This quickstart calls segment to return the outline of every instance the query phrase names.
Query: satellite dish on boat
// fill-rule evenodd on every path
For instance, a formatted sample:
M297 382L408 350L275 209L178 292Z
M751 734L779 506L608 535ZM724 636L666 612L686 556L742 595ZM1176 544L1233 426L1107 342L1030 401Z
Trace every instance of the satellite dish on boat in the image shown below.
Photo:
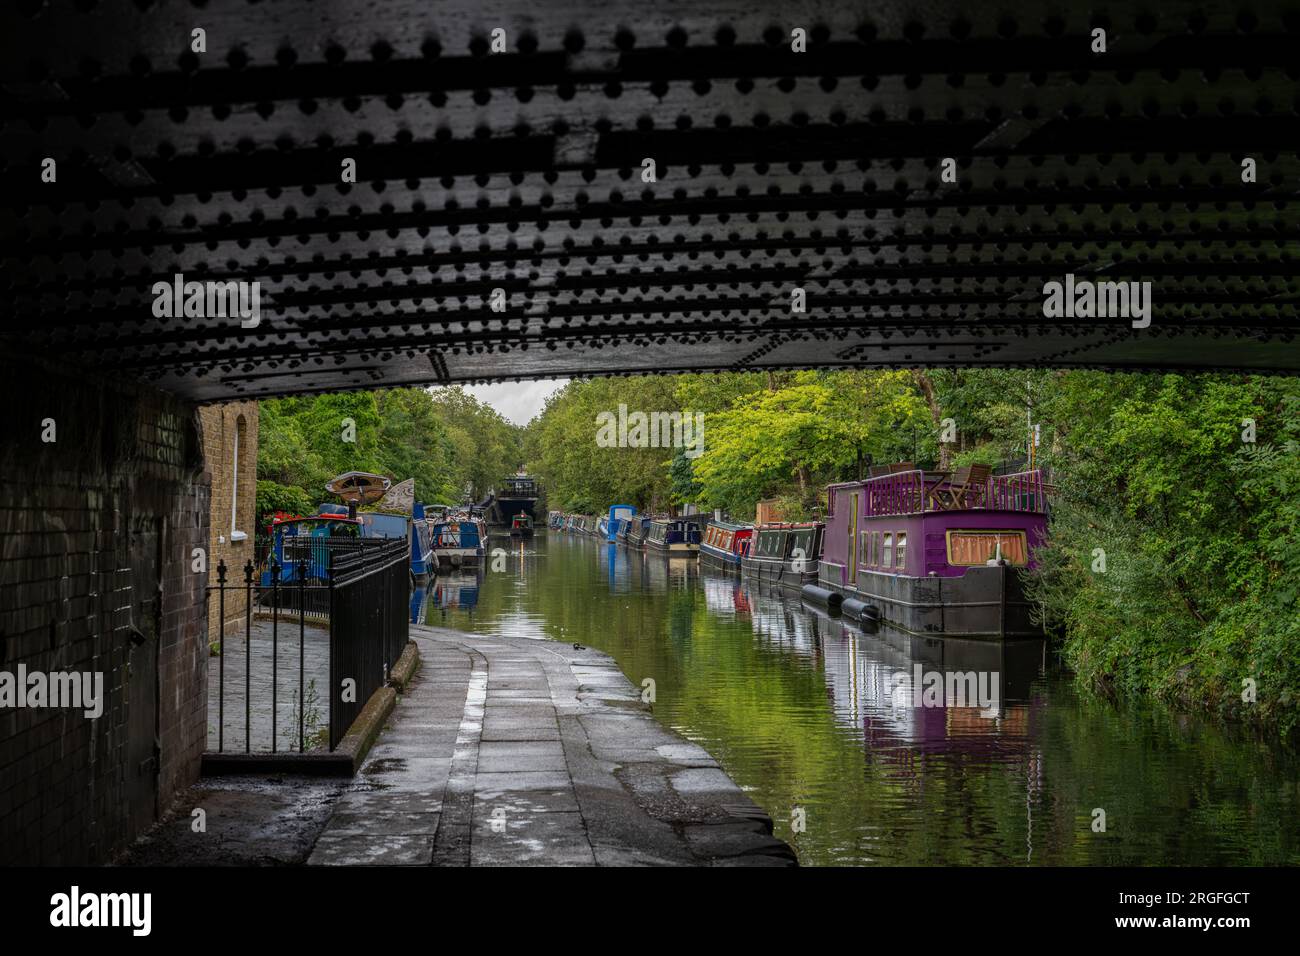
M372 503L382 498L389 489L391 482L386 476L354 471L342 474L326 482L325 487L327 491L341 498L346 502L354 501L361 505Z

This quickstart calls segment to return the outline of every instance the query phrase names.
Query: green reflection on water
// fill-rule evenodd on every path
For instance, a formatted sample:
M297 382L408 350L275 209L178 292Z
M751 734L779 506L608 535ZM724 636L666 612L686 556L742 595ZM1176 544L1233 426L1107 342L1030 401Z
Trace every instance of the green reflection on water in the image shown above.
M1040 642L994 645L869 634L804 607L797 597L697 568L696 562L647 556L585 538L539 535L523 546L494 538L491 546L505 548L504 571L440 576L419 615L428 623L480 633L574 641L611 653L634 684L655 679L657 719L705 748L774 820L777 834L795 845L804 864L1300 864L1296 822L1300 768L1294 754L1154 704L1112 704L1080 696ZM917 662L924 670L998 673L1001 693L994 707L913 707L909 685ZM1106 811L1106 833L1091 831L1094 807ZM792 833L793 809L802 808L807 829Z

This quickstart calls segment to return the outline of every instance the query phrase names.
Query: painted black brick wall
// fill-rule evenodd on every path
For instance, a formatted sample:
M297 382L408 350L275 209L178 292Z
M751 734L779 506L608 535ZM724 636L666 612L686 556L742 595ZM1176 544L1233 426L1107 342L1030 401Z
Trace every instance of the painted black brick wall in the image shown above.
M78 710L0 708L0 863L69 864L104 862L130 841L180 789L196 779L206 735L206 574L191 571L191 549L208 546L208 492L196 408L157 391L4 358L0 363L0 670L14 672L21 662L31 671L104 671L105 713L92 722ZM55 419L57 442L42 442L42 420Z

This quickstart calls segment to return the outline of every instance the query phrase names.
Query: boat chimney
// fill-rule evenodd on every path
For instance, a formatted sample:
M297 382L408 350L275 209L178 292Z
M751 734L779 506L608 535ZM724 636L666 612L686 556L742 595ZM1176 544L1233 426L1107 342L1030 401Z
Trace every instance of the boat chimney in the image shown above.
M349 519L355 520L357 516L357 502L355 498L348 501L348 515Z

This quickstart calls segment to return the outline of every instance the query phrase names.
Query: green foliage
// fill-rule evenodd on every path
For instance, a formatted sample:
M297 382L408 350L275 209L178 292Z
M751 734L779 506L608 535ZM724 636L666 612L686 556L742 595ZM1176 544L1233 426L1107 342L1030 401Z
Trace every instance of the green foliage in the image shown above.
M692 460L683 449L678 449L673 456L669 469L670 491L672 501L676 503L696 502L702 494L703 486L694 479Z
M316 509L316 503L302 488L284 485L268 480L258 480L256 488L256 513L257 527L261 528L268 524L272 515L276 512L282 512L305 515L313 514Z
M1003 450L997 443L988 442L954 454L951 464L954 468L978 464L983 465L996 466L1007 460Z
M381 473L396 482L415 478L417 500L431 503L460 501L467 489L479 500L502 478L516 469L522 456L519 430L457 387L431 390L412 388L266 400L260 404L258 478L277 488L297 489L309 507L282 509L315 512L315 504L327 496L323 484L334 476L351 470Z
M596 441L601 413L618 415L620 403L630 412L693 412L677 403L673 378L646 376L627 378L572 381L549 398L541 415L531 423L528 450L529 469L541 476L546 485L549 507L587 514L600 514L612 503L630 503L645 511L667 507L672 490L668 471L675 449L659 447L603 447Z
M553 507L587 513L603 511L611 502L630 502L643 509L692 501L707 510L720 507L738 516L752 515L758 499L787 494L804 514L818 511L824 484L856 475L869 455L881 460L912 452L915 427L928 431L924 404L906 372L794 372L767 374L742 373L627 378L572 383L552 397L530 433L528 448L532 467L547 480ZM691 459L678 448L601 448L596 441L598 414L617 413L621 403L630 411L699 412L704 416L703 453Z
M1032 588L1047 620L1063 627L1065 658L1087 683L1128 693L1152 693L1290 731L1297 723L1297 690L1300 686L1300 633L1296 612L1296 583L1300 574L1300 460L1295 453L1300 431L1300 384L1294 380L1232 376L1128 375L1075 373L1059 375L1044 409L1058 436L1049 455L1060 491L1041 570ZM1257 445L1242 442L1243 419L1258 422ZM1258 701L1242 703L1244 680L1256 681ZM1105 550L1105 573L1094 571L1096 548Z
M447 387L429 391L434 416L444 426L447 440L443 452L448 470L447 490L439 493L448 504L458 502L467 492L475 502L481 500L506 476L515 472L523 462L522 429L509 423L490 407L478 401L459 387Z

